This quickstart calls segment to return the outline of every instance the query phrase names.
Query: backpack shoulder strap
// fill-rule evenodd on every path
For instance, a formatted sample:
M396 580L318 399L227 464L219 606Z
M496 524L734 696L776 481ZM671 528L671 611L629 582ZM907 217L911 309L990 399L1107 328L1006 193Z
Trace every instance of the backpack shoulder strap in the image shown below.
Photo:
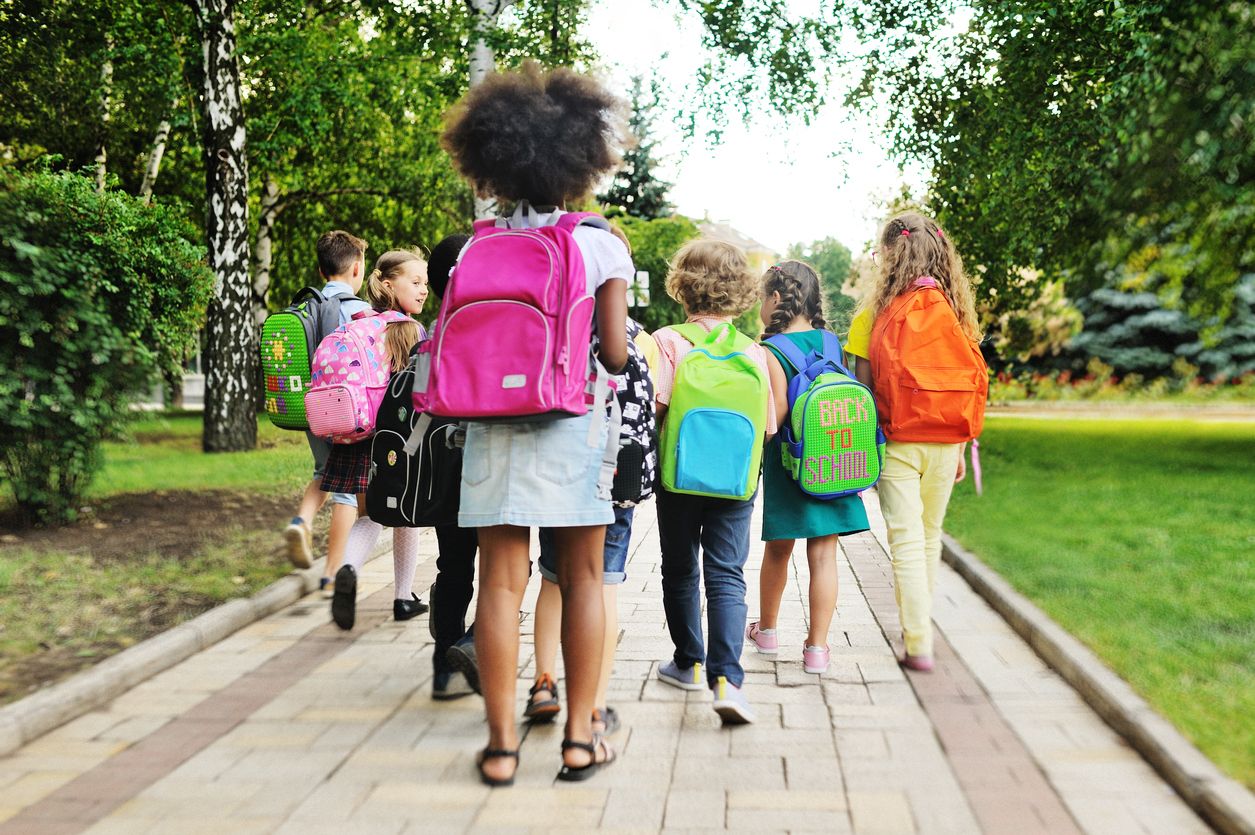
M699 324L695 323L686 323L670 326L670 328L691 344L697 345L705 341L709 333L706 329Z
M608 231L610 227L609 223L602 215L592 212L567 212L562 214L554 225L558 228L568 232L573 232L575 228L581 225L586 225Z
M798 374L806 370L809 364L801 350L789 339L783 334L776 334L768 338L765 342L780 353L793 367Z

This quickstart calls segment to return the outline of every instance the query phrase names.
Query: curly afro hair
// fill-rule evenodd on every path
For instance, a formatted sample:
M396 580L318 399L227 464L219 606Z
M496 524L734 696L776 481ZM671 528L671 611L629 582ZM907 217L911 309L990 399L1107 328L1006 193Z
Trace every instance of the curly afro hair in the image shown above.
M562 67L545 73L535 61L527 61L518 71L492 74L467 94L448 116L442 142L457 167L480 195L507 201L527 200L537 206L559 205L589 194L598 178L618 165L625 137L622 102L593 79Z

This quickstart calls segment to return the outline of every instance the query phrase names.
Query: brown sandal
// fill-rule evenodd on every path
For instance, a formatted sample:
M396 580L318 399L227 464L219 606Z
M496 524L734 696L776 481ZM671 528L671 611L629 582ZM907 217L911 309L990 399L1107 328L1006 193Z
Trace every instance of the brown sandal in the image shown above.
M532 722L550 722L557 716L561 709L556 684L550 674L546 673L541 675L529 691L529 701L524 713L524 718ZM541 692L549 694L548 698L538 700L534 697Z

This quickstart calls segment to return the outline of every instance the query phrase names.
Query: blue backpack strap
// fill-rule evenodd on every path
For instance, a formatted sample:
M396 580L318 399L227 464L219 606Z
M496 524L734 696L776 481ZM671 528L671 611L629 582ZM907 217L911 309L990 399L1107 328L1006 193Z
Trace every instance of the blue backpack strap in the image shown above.
M764 341L777 350L794 368L798 374L804 372L811 364L799 348L783 334L776 334Z

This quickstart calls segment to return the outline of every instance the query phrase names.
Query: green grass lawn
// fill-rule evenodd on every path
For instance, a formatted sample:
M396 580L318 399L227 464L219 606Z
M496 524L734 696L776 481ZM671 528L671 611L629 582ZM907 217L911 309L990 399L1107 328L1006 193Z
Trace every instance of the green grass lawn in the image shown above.
M946 529L1090 647L1225 770L1248 786L1255 786L1255 424L1185 422L1165 420L1040 420L991 418L981 440L986 494L976 498L969 479L954 493Z
M288 491L300 488L309 478L312 463L304 433L278 429L263 418L259 423L258 448L248 452L207 455L201 452L201 418L198 412L172 415L150 414L138 415L126 428L124 441L107 442L104 446L105 466L94 480L89 492L94 497L141 491L223 489Z
M241 453L206 455L200 449L200 415L137 415L118 439L104 443L104 465L92 483L84 503L89 508L75 524L49 529L0 531L0 703L15 699L234 597L249 595L290 571L279 533L289 518L310 475L311 459L303 433L278 430L262 419L257 450ZM320 540L327 520L323 513L314 528Z

